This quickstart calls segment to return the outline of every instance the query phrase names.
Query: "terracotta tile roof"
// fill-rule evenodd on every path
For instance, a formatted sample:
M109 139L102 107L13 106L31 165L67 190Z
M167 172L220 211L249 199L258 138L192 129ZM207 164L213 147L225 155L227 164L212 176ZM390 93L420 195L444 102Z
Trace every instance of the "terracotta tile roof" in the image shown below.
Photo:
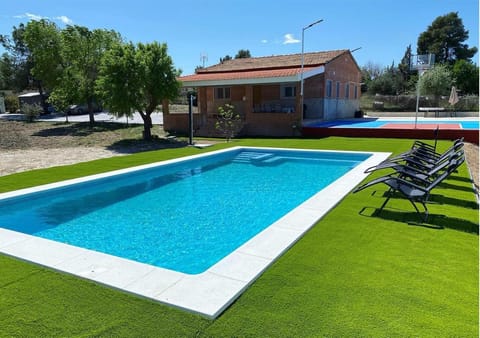
M210 81L229 80L233 80L259 78L266 78L287 77L294 76L300 74L301 70L300 66L295 68L277 69L256 70L244 71L231 71L218 73L218 72L204 72L196 74L181 77L180 80L184 82L191 81ZM307 66L309 67L304 67L304 71L308 71L317 67Z
M228 60L222 63L205 68L197 70L197 74L217 72L247 71L265 69L289 68L301 66L301 53L296 54L264 57L245 58ZM349 51L347 50L338 50L334 51L329 51L309 53L304 53L304 66L319 66L327 63L342 54Z
M301 72L301 64L302 54L296 54L275 56L247 58L227 60L223 63L197 70L196 74L185 76L178 78L186 85L191 85L195 84L207 85L213 82L237 83L247 81L259 82L271 80L274 82L285 80L286 81L299 81L299 77ZM304 74L315 70L341 55L350 51L346 50L331 51L308 53L304 53Z

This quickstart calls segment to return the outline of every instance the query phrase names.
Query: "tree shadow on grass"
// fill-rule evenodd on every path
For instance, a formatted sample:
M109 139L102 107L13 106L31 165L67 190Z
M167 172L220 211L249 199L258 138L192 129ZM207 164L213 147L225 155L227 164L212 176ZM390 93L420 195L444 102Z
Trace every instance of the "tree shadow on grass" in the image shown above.
M440 214L430 214L426 223L421 221L422 216L415 212L405 211L387 207L382 210L374 207L364 207L358 212L361 216L405 223L412 226L418 226L436 230L449 229L470 233L478 235L479 233L479 224L467 220Z
M33 134L35 136L45 137L54 136L80 136L78 137L87 136L99 132L115 131L120 129L124 129L127 127L123 124L117 123L107 123L97 122L92 126L87 122L77 122L71 123L59 122L52 124L57 127L51 128L46 128L39 131Z
M170 149L186 147L189 144L185 141L179 140L173 139L175 140L160 138L153 138L152 140L134 139L126 139L115 142L107 147L105 147L109 150L124 154L131 154L140 152L157 150L166 149Z

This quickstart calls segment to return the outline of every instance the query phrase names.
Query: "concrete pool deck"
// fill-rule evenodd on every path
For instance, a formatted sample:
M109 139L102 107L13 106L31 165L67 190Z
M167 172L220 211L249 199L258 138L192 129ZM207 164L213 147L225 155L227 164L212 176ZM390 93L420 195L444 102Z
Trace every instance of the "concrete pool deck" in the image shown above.
M276 260L293 245L321 218L334 207L357 185L369 174L364 174L365 169L377 164L387 158L391 153L369 153L371 156L334 182L301 204L204 272L196 275L190 275L118 257L0 228L0 252L4 254L103 284L121 290L202 315L208 318L216 318L242 293ZM155 163L136 167L12 192L0 194L0 198L5 198L107 176L160 165ZM163 162L162 164L211 155L207 153ZM251 149L246 146L241 149Z

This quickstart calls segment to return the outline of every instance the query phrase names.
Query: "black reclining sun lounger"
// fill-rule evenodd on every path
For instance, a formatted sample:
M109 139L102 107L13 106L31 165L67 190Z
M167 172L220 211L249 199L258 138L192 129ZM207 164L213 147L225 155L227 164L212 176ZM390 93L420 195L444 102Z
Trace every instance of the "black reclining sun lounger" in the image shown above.
M353 192L354 193L358 192L364 189L380 183L386 184L389 188L386 199L379 210L380 213L393 195L394 192L400 192L404 197L408 199L415 209L417 213L421 216L420 211L415 203L421 203L426 213L422 219L423 222L427 222L429 212L426 204L428 200L431 190L435 188L464 162L464 156L460 156L451 159L443 172L437 176L433 180L423 179L417 179L409 175L402 177L394 176L398 173L394 173L380 177L356 188Z
M462 138L454 141L451 147L441 154L433 152L414 150L417 148L413 148L409 151L388 159L375 166L366 169L364 173L369 173L377 170L395 167L397 165L402 163L425 170L429 170L441 163L448 160L452 155L463 149L464 145Z
M394 170L394 173L390 174L402 178L410 178L413 182L426 183L430 183L437 177L445 170L452 170L453 161L456 161L457 165L457 169L464 161L465 157L463 149L462 149L457 152L450 155L448 159L443 160L436 164L431 166L430 165L426 166L418 162L416 165L411 165L411 163L401 164L392 164L389 168Z

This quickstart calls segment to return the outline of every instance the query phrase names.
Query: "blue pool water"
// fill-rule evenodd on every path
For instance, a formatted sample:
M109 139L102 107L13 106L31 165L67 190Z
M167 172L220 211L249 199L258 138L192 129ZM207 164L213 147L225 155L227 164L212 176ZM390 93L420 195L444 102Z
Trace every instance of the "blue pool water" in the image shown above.
M217 262L294 208L367 158L369 154L274 150L244 148L95 180L0 200L0 227L29 234L157 266L191 274L201 273Z
M338 120L326 122L319 122L308 126L310 127L337 128L380 128L387 124L414 124L414 120L393 120L366 118L367 119L343 120ZM479 121L473 121L469 120L467 121L457 120L447 119L449 120L441 119L436 119L434 120L421 120L417 121L417 124L433 124L437 123L442 124L451 124L460 125L462 129L479 129Z

